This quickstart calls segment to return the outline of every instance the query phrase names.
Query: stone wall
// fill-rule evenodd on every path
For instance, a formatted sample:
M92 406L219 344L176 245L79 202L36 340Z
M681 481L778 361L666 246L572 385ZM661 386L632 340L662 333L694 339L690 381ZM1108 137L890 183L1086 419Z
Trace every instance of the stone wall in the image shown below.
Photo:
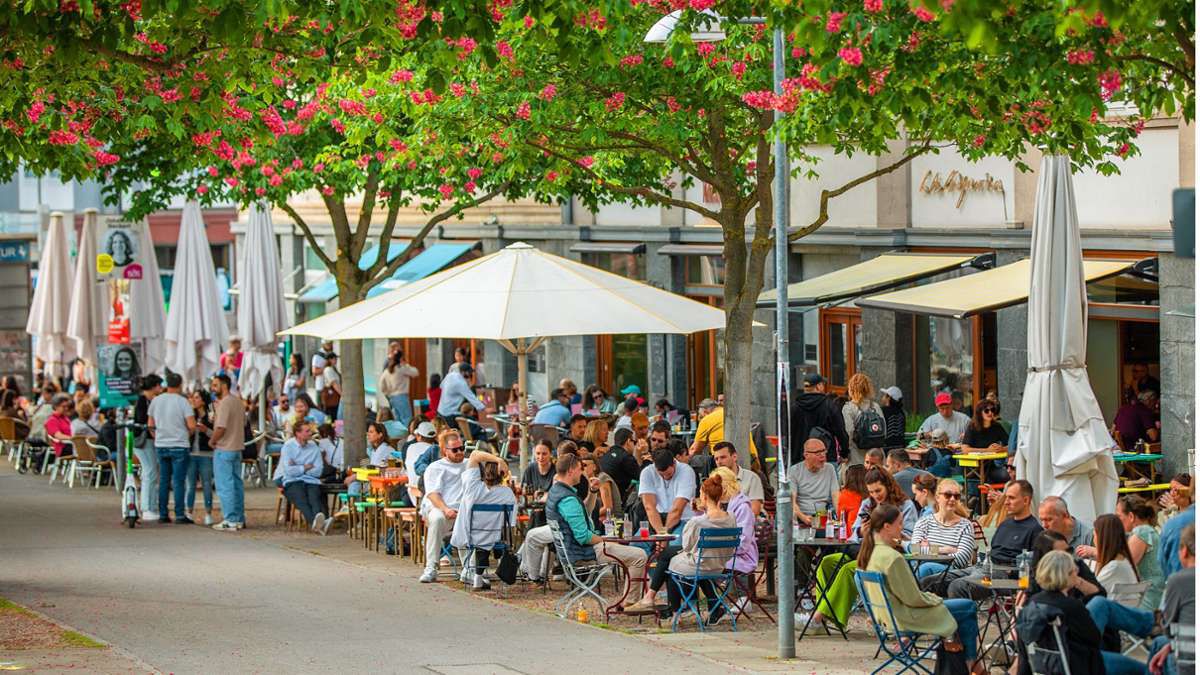
M1161 413L1165 470L1172 473L1191 470L1187 451L1195 449L1195 411L1196 407L1195 384L1195 261L1166 253L1159 255Z

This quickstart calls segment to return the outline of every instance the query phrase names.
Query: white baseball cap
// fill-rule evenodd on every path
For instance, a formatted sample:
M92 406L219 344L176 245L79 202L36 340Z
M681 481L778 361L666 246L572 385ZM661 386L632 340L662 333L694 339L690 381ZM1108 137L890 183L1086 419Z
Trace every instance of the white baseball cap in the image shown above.
M886 394L893 400L902 400L903 396L902 392L898 386L893 385L882 390Z

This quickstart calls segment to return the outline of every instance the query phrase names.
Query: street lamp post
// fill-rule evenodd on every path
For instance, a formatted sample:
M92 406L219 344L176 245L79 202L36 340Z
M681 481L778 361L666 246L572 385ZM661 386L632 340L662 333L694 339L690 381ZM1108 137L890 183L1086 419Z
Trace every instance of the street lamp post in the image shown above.
M793 516L791 491L787 479L789 453L790 407L790 360L788 348L788 307L787 292L788 272L789 186L790 170L785 139L778 130L784 114L777 108L774 113L777 135L774 144L775 179L773 211L775 231L777 387L777 431L778 441L776 457L777 481L776 499L778 618L778 658L790 659L795 657ZM782 96L785 73L784 51L785 43L783 29L775 28L773 32L773 91L778 96ZM683 11L674 11L664 16L646 33L645 42L656 43L666 42L678 24ZM710 18L691 35L694 42L714 42L726 38L719 25L720 17L709 9L701 13ZM763 18L751 17L737 20L740 24L761 25L767 23Z

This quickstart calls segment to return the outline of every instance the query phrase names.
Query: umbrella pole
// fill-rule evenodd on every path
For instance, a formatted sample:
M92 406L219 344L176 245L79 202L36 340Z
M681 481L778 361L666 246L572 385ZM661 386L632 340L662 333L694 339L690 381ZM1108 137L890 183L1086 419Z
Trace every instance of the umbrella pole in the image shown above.
M520 431L520 452L519 471L522 476L529 462L529 447L528 428L526 422L528 360L528 348L525 338L518 338L515 352L518 368L518 380L519 398L517 402L518 416L518 423Z

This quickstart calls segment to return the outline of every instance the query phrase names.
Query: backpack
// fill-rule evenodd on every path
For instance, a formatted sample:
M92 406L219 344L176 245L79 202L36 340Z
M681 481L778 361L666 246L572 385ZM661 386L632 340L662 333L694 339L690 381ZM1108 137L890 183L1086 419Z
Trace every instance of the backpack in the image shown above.
M855 422L853 433L853 439L859 450L865 450L884 447L886 439L886 424L884 419L873 406L868 406L865 410L861 410L860 414Z

